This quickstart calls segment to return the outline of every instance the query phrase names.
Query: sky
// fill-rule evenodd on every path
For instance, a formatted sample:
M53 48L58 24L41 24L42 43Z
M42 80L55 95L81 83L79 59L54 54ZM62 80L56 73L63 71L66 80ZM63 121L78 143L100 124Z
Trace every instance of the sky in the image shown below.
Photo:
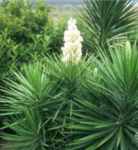
M56 4L61 3L65 4L63 3L70 3L68 4L72 3L70 4L75 3L79 3L83 0L46 0L50 3L58 3Z
M84 1L82 0L46 0L48 3L53 4L80 4L80 2ZM137 2L138 5L138 0L133 0L133 1ZM33 0L31 1L35 1L37 0ZM2 0L0 0L1 3Z
M67 4L68 2L68 4L75 3L79 3L84 0L46 0L50 3L58 3L56 4L60 3L65 4L63 3ZM138 0L134 0L132 1L138 2Z

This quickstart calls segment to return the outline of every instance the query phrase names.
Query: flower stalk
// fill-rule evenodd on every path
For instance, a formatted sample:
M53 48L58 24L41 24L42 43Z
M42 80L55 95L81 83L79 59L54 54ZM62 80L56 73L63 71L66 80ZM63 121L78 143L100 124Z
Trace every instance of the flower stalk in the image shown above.
M80 32L77 27L76 22L76 20L72 18L68 21L68 27L66 31L64 33L64 46L62 48L63 57L62 55L62 61L66 63L79 63L80 59L81 61L82 53L82 43L83 39Z

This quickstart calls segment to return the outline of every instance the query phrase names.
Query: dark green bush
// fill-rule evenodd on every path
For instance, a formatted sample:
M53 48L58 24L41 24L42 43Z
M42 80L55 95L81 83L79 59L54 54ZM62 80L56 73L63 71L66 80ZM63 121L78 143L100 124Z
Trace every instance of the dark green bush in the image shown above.
M0 20L0 34L4 30L6 29L9 34L9 38L10 38L16 42L19 43L29 43L32 41L32 37L36 35L37 34L43 33L45 28L48 23L48 8L46 4L43 0L37 0L37 3L35 4L31 4L33 3L29 0L21 0L23 1L17 0L9 0L7 1L2 3L0 7L0 13L1 11Z
M32 62L34 58L36 59L40 59L44 57L45 55L50 54L53 52L59 52L60 49L62 45L63 31L64 33L65 24L64 20L59 20L59 21L55 23L49 16L49 8L45 2L44 0L37 0L35 4L34 2L33 4L31 0L7 0L0 3L0 38L1 42L0 49L0 58L1 56L0 65L0 72L3 77L7 74L9 74L10 70L17 68L19 69L22 64Z
M1 43L0 48L0 66L1 70L0 71L1 75L0 76L4 77L6 75L14 68L14 69L18 67L22 64L32 60L32 56L36 53L41 55L42 50L42 48L44 53L47 49L46 45L48 41L45 36L45 27L47 26L48 22L48 8L45 4L44 6L44 1L37 1L36 5L31 4L31 1L27 0L19 1L21 0L7 0L0 3L0 39ZM40 44L40 41L43 41L43 43ZM41 53L40 51L41 48Z
M59 18L58 20L54 21L54 23L49 25L50 27L48 31L49 35L49 38L48 51L50 54L53 53L60 53L61 49L61 48L63 45L63 40L64 32L66 28L67 19L65 18Z

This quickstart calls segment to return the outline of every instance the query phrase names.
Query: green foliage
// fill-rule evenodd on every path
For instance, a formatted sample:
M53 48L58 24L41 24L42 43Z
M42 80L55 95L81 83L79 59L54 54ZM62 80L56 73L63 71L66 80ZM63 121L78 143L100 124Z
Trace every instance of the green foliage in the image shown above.
M14 68L15 67L14 64L16 60L14 59L16 59L15 52L17 50L17 46L15 42L9 39L7 39L7 35L6 33L2 33L0 36L0 44L1 42L0 49L0 73L1 71L0 78L2 79L6 76L8 75L9 71L10 70Z
M20 67L20 71L14 71L11 78L4 81L5 86L1 87L1 93L3 94L0 98L0 116L4 116L3 129L9 129L10 131L4 131L0 136L5 142L3 146L5 150L138 150L138 56L138 52L136 46L132 46L127 42L122 39L129 34L128 39L132 39L132 43L134 43L135 38L131 31L135 25L135 13L129 0L96 1L86 0L83 25L89 29L85 33L89 34L84 38L93 39L89 43L85 42L86 45L92 42L92 47L96 50L98 55L84 58L78 64L68 63L63 63L60 57L48 55L55 51L59 52L59 49L62 45L63 32L65 28L65 20L61 20L54 22L48 18L48 8L44 5L44 1L38 1L38 5L33 5L28 1L13 0L15 1L5 1L1 4L0 9L1 14L0 17L0 70L1 74L0 79L3 79L10 72ZM22 64L32 62L28 65L25 65L21 68Z
M45 55L50 54L53 52L59 52L60 49L62 45L62 41L65 25L65 24L64 20L60 20L55 24L53 20L48 16L50 11L48 6L47 5L44 0L37 0L35 4L32 3L31 0L7 0L0 3L0 40L1 44L0 49L0 74L1 72L0 79L1 79L8 75L10 71L16 68L21 68L22 64L32 62L34 58L39 59L43 58Z
M38 42L40 42L40 34L42 34L43 32L43 37L44 35L44 31L45 27L48 23L48 10L47 6L43 5L42 1L37 1L37 5L35 6L32 5L29 0L22 0L24 1L16 0L7 0L0 3L0 39L1 43L0 50L0 66L1 70L0 71L1 75L0 76L0 80L6 76L8 74L9 74L10 70L20 67L20 65L29 61L32 60L32 56L36 54L36 53L42 55L42 49L40 53L40 48L43 48L43 53L48 50L45 43L45 48L44 46L44 42L48 43L46 42L49 41L44 36L43 41L42 46L38 45ZM41 37L41 41L42 41L42 35Z
M130 149L137 150L136 141L136 135L138 131L138 101L137 97L138 85L137 79L138 71L138 53L136 49L132 48L118 47L110 50L111 59L104 54L100 54L101 61L97 60L97 66L98 72L101 81L99 83L92 79L84 83L84 88L88 89L88 91L91 91L90 94L88 92L89 98L83 96L79 97L76 101L76 105L79 107L77 111L74 111L72 121L69 126L70 129L72 129L72 135L73 141L69 145L69 150L79 150L83 149L92 150L104 150L102 149L111 150L132 150Z
M5 140L11 141L11 144L6 144L6 147L5 145L4 149L9 150L17 150L22 149L31 150L35 149L36 150L40 150L38 149L44 150L44 147L48 146L43 143L46 143L45 132L39 113L35 110L35 112L32 110L26 109L26 111L24 107L25 112L24 114L24 118L18 116L18 122L14 122L16 123L12 125L11 128L16 134L5 133L4 136L3 134Z
M52 52L52 54L55 53L60 53L61 49L62 45L63 47L63 42L64 32L66 28L67 19L65 18L60 18L57 20L53 21L53 23L49 24L49 28L47 32L48 32L49 37L48 50L49 56Z
M7 88L2 89L6 96L5 96L0 100L3 106L1 115L8 116L8 122L5 123L5 128L10 128L14 133L6 133L2 135L7 142L10 143L5 146L5 148L20 150L18 149L24 149L28 150L28 148L33 150L44 149L48 149L59 150L65 147L65 143L69 140L68 137L69 135L65 131L65 127L70 119L72 115L74 108L74 99L77 94L82 82L85 78L89 63L83 61L79 64L63 64L60 60L55 57L55 59L47 58L42 65L42 63L27 66L23 69L23 73L15 73L15 80L11 79L6 81Z
M105 149L108 150L137 150L138 118L138 102L137 98L138 84L137 80L138 70L138 53L135 47L131 47L127 45L127 46L110 47L110 59L105 52L100 52L98 59L92 57L87 60L83 60L78 64L65 64L58 59L57 57L45 59L42 63L37 63L25 66L22 72L15 73L15 79L6 80L7 87L1 89L5 94L0 101L2 105L1 114L8 117L4 127L13 130L9 133L3 133L2 136L8 143L5 147L10 150L14 149L17 150L21 149L26 150L37 150L39 149L44 150L48 149L55 150L67 149L72 150L82 150L86 149L101 150Z
M59 121L59 118L57 118L58 115L62 116L61 121L61 122L65 123L68 115L69 115L71 118L74 107L73 108L74 102L74 100L81 87L81 82L84 81L87 75L87 73L89 69L89 61L85 62L84 60L78 64L74 64L70 63L71 64L65 64L57 59L52 60L52 59L46 61L46 66L47 70L46 73L52 84L53 82L53 87L57 93L58 94L60 94L60 97L57 102L57 100L55 100L55 105L56 103L57 110L55 114L54 119L56 119L56 117ZM65 115L65 119L64 117Z
M5 140L10 142L5 147L6 149L15 150L23 149L30 150L28 149L41 150L45 149L43 148L55 147L57 141L56 140L57 135L60 136L60 134L58 134L58 128L56 131L52 129L54 124L56 126L56 122L52 120L53 109L50 104L55 99L54 96L51 98L52 94L51 87L51 83L49 86L49 81L46 76L43 69L42 70L43 66L39 64L33 64L35 65L30 65L25 67L23 73L15 73L16 79L17 80L10 80L6 81L7 85L10 88L5 89L4 87L3 91L7 96L2 98L1 102L3 103L3 109L0 111L4 110L4 115L8 116L8 120L5 124L6 129L7 127L13 130L13 132L7 134L7 133L3 135Z
M38 34L44 31L44 29L48 22L48 8L47 8L45 3L39 0L37 2L37 4L33 5L30 0L22 0L24 1L16 0L10 0L5 3L6 2L2 2L5 4L1 4L1 8L0 9L1 13L0 20L1 23L0 24L1 28L0 29L1 32L6 29L8 31L9 35L10 38L15 41L21 43L26 43L31 41L33 35Z
M136 27L137 15L133 2L129 0L93 0L84 0L84 4L81 16L81 27L83 32L84 30L85 49L88 49L94 51L98 50L100 48L105 49L109 48L108 47L109 42L110 44L115 43L121 40L125 37L129 35L135 28Z
M128 37L132 44L136 44L136 45L138 49L138 26L136 26L136 28L134 30Z

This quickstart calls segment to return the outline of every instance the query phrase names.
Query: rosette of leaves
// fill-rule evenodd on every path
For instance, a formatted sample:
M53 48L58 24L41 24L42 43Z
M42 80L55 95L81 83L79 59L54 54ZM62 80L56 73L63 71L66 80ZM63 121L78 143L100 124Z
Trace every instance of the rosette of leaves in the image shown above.
M72 117L73 110L75 109L74 102L76 95L80 92L81 84L87 77L87 71L90 70L90 62L82 60L79 64L71 64L73 63L66 64L59 60L56 56L55 58L47 58L41 63L37 63L25 66L21 72L15 72L14 75L15 75L13 79L6 80L6 87L1 89L4 95L0 100L1 105L2 104L1 114L7 118L4 123L4 128L9 128L12 132L4 132L1 137L6 141L5 148L9 150L20 150L18 149L27 150L42 150L47 149L60 150L65 148L65 143L67 143L69 139L70 135L65 129L65 126L69 121Z
M136 29L137 23L137 12L134 6L135 6L133 1L129 0L84 0L83 10L82 11L80 19L81 19L82 23L81 22L82 30L87 35L83 36L85 37L84 41L86 41L85 43L86 47L93 51L97 50L100 48L107 50L109 42L110 44L115 43L123 39L129 35L131 34L131 36L135 34L134 31Z
M100 53L101 61L97 60L98 75L100 78L100 82L96 82L92 79L90 79L86 82L83 85L86 90L90 91L86 97L82 96L78 96L76 100L77 111L73 112L72 122L67 127L72 130L72 142L69 143L68 148L70 150L132 150L138 150L137 144L138 122L138 58L138 53L135 47L126 47L122 46L114 49L110 49L111 58L107 57L105 53Z
M55 114L55 111L51 105L53 105L53 101L59 97L54 90L52 85L49 81L45 73L45 69L41 63L40 64L36 63L37 64L32 64L28 66L25 66L21 72L15 72L13 78L5 81L7 86L1 89L4 94L5 95L1 97L0 102L2 104L1 111L1 115L5 117L3 129L10 129L4 132L1 136L6 142L6 144L4 144L4 148L8 150L36 150L55 149L53 150L59 149L63 146L61 138L62 136L62 131L60 131L57 122L53 120L53 114Z
M51 58L47 59L45 63L46 73L49 79L53 86L53 88L59 96L60 97L57 101L56 98L54 103L53 103L56 107L56 112L53 119L56 120L61 120L62 123L65 124L68 117L72 117L73 110L75 109L74 106L74 102L75 98L79 91L80 91L82 82L84 82L86 79L88 75L87 74L90 69L90 62L88 59L87 61L83 60L76 64L74 63L65 63L60 60L56 57L53 58L55 59ZM59 119L60 118L62 119Z

